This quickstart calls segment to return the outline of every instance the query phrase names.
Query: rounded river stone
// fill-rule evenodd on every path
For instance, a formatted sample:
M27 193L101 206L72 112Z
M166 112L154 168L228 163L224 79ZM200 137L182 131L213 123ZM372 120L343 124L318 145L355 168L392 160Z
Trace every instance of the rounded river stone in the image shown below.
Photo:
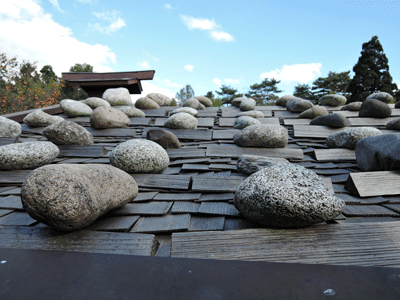
M117 109L112 107L107 107L101 106L96 108L90 118L90 124L92 128L102 129L111 128L117 128L126 127L130 125L130 120L128 116L121 111Z
M43 134L47 139L55 144L64 145L91 145L94 143L92 134L89 132L82 126L71 121L67 121L64 120L62 121L48 126L43 130Z
M363 102L354 102L347 104L340 108L340 110L357 111L359 111Z
M303 118L312 119L322 116L328 115L328 112L326 108L322 106L314 106L300 113L299 118Z
M17 122L13 120L0 116L0 137L17 137L22 133L22 129L21 125Z
M205 106L199 102L199 100L195 98L191 98L183 102L182 106L185 107L190 107L197 110L204 110L205 108Z
M313 107L313 105L310 101L302 99L303 98L294 97L289 99L286 105L288 111L293 112L302 112L312 107Z
M141 110L137 108L132 105L128 106L123 106L116 108L125 114L129 117L134 117L143 118L145 117L145 113Z
M386 92L376 92L378 93L374 93L368 96L366 99L375 99L384 102L384 103L388 104L394 100L393 96Z
M174 114L165 121L164 126L164 127L174 129L196 129L198 124L198 122L196 118L190 114L182 112L180 113Z
M329 135L326 140L326 143L329 148L342 148L355 149L357 143L362 139L367 137L376 136L382 134L380 130L370 127L358 127L356 128L347 128Z
M105 91L102 96L102 98L108 102L111 106L124 105L132 105L132 100L130 96L129 90L126 88L120 87L118 88L110 88Z
M281 148L285 147L288 143L288 133L287 129L280 125L270 125L262 124L260 125L252 125L245 128L241 131L233 136L233 139L236 144L243 147L250 147L273 148Z
M277 98L276 104L277 106L281 106L285 107L287 106L287 102L291 99L296 97L292 95L285 95L283 96L278 99Z
M237 166L237 170L242 173L249 175L250 175L264 168L269 167L273 165L280 164L287 164L290 162L289 161L283 158L276 158L268 157L253 155L242 155L238 157Z
M193 97L195 98L202 104L206 107L211 107L213 105L212 101L208 98L204 96L195 96L197 97Z
M260 121L252 117L248 116L242 116L240 117L235 119L233 126L233 128L238 129L242 129L252 125L257 125L261 124Z
M54 116L46 113L40 109L38 109L28 114L23 120L24 123L32 127L44 127L64 120L65 119L59 116Z
M198 115L198 111L196 109L189 107L183 107L175 109L174 110L170 112L171 117L174 114L183 112L186 113L190 114L195 117Z
M138 99L137 99L135 103L135 107L139 109L159 109L160 107L160 105L158 103L147 97L142 97Z
M146 97L154 101L160 105L158 106L169 106L172 100L168 97L162 94L158 93L148 93Z
M347 127L351 125L350 121L344 116L342 114L338 113L332 113L323 116L317 117L312 120L311 119L310 125L319 125L337 128Z
M61 101L60 102L60 106L63 111L67 116L71 118L78 117L84 117L89 116L92 114L93 110L87 105L81 102L69 99L65 99Z
M322 96L319 100L319 103L320 105L333 106L335 107L344 105L347 101L347 99L346 97L342 95L332 94Z
M365 117L382 118L386 118L391 116L392 111L388 104L385 103L379 100L372 98L365 100L362 104L359 113L359 117Z
M90 97L85 100L81 100L81 102L87 105L93 109L94 109L100 106L110 107L111 106L109 102L101 98L95 97Z
M260 111L256 110L252 110L250 111L246 111L239 113L235 115L235 118L243 116L249 116L255 118L264 118L264 114Z
M254 110L256 105L256 101L254 99L250 98L245 98L240 104L240 110L243 111L249 111Z

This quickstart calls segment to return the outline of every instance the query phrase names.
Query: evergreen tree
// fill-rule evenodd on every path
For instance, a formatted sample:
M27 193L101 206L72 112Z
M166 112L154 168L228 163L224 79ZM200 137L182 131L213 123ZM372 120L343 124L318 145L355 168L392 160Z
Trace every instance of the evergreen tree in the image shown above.
M318 100L319 98L312 93L311 88L308 84L299 84L295 86L293 96L299 97L303 99L310 100Z
M49 65L45 65L40 71L41 75L41 78L43 82L48 83L52 80L57 81L58 79L58 78L54 72L52 68L53 67Z
M317 100L327 94L340 94L344 96L349 96L349 94L346 94L346 91L351 79L349 75L351 71L342 72L338 73L330 71L327 77L320 77L313 82L312 93L316 101Z
M93 72L93 66L92 66L88 64L84 63L85 64L76 64L70 68L69 72Z
M348 102L363 101L371 94L377 92L386 92L393 95L393 90L396 90L396 85L392 82L392 78L389 72L388 60L383 51L383 48L379 41L377 36L373 36L369 42L363 44L361 54L357 63L353 68L355 75L348 86L347 90L351 95Z
M236 98L241 97L244 95L239 93L238 93L237 89L234 89L233 87L225 85L223 85L220 87L221 91L214 91L221 97L217 98L220 100L222 106L223 105L231 105L232 100Z
M276 85L280 83L281 81L273 79L275 78L270 79L266 78L259 84L254 84L250 86L249 92L244 96L253 98L257 103L259 105L264 105L268 104L268 101L279 99L276 93L280 93L284 91L278 89Z
M183 102L195 96L195 93L191 85L188 84L177 93L176 94L175 98Z

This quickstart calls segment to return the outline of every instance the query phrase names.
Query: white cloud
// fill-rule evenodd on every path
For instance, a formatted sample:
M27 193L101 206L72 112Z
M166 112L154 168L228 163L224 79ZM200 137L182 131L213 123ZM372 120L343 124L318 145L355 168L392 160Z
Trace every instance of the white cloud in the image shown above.
M196 18L189 16L185 16L181 15L180 17L181 17L185 24L189 29L194 29L209 30L213 30L218 27L214 20L204 19Z
M295 82L299 82L302 84L315 80L321 73L320 68L321 70L322 64L320 63L312 63L308 64L299 64L293 65L287 66L289 65L285 65L280 69L278 69L268 72L260 74L260 78L268 78L272 79L273 78L280 80L285 83Z
M18 56L18 61L27 60L32 61L37 61L39 69L44 65L51 65L58 76L61 76L61 72L68 72L70 67L78 63L87 63L93 66L96 72L102 72L113 71L109 64L116 62L116 56L109 47L99 44L94 45L82 42L73 37L71 29L63 26L55 22L50 14L45 13L42 7L35 0L23 0L12 2L6 1L0 5L0 28L12 28L12 30L0 30L0 53L6 53L8 58Z
M194 66L192 65L185 65L184 68L185 69L190 72L192 72L194 68Z
M142 63L138 63L138 66L144 69L149 68L150 68L150 67L147 61L143 61Z
M63 11L60 7L58 1L59 0L49 0L50 2L58 11L63 12Z
M234 84L239 84L240 82L240 80L236 79L225 79L223 80L227 83Z
M103 20L111 22L108 26L104 26L98 23L93 24L89 24L89 25L93 31L99 31L102 33L110 34L110 33L118 31L122 27L126 26L125 22L122 18L118 17L119 12L118 12L114 10L111 12L93 12L92 14L96 16L97 18Z
M148 81L144 81L146 80L142 81L141 80L141 84L143 89L142 94L137 95L135 94L131 95L131 98L134 104L138 98L145 97L147 94L152 93L160 93L170 98L174 98L175 97L175 93L171 92L169 89L160 87L153 84Z
M223 41L230 42L234 41L234 37L228 33L227 32L219 31L212 31L210 35L214 41Z
M145 54L148 58L149 57L155 61L160 61L160 59L154 56L153 56L147 52L145 52Z
M212 81L213 83L219 86L221 86L221 80L217 78L214 78Z
M169 79L164 79L164 82L169 86L177 87L178 88L182 88L183 86L181 85L176 83L172 83Z
M75 0L78 2L85 4L92 4L96 2L96 0Z
M163 7L165 10L170 10L175 9L169 4L164 4Z

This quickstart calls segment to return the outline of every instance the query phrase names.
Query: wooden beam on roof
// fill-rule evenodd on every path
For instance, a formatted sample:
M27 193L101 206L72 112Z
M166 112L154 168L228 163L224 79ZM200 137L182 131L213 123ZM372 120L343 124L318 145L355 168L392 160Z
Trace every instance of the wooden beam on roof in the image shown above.
M387 195L400 195L400 171L376 171L372 172L368 172L350 173L345 186L347 190L362 197L380 196Z

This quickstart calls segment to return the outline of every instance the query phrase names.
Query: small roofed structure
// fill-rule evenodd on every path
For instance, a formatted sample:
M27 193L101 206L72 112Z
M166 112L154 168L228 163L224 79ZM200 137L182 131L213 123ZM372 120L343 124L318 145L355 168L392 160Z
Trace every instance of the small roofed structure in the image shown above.
M90 97L101 97L106 89L111 88L125 87L129 90L130 94L141 94L142 90L141 80L152 80L155 72L154 70L149 70L145 71L139 71L117 72L98 73L78 72L74 72L62 73L62 79L67 82L69 87L76 91L79 88L83 89Z

